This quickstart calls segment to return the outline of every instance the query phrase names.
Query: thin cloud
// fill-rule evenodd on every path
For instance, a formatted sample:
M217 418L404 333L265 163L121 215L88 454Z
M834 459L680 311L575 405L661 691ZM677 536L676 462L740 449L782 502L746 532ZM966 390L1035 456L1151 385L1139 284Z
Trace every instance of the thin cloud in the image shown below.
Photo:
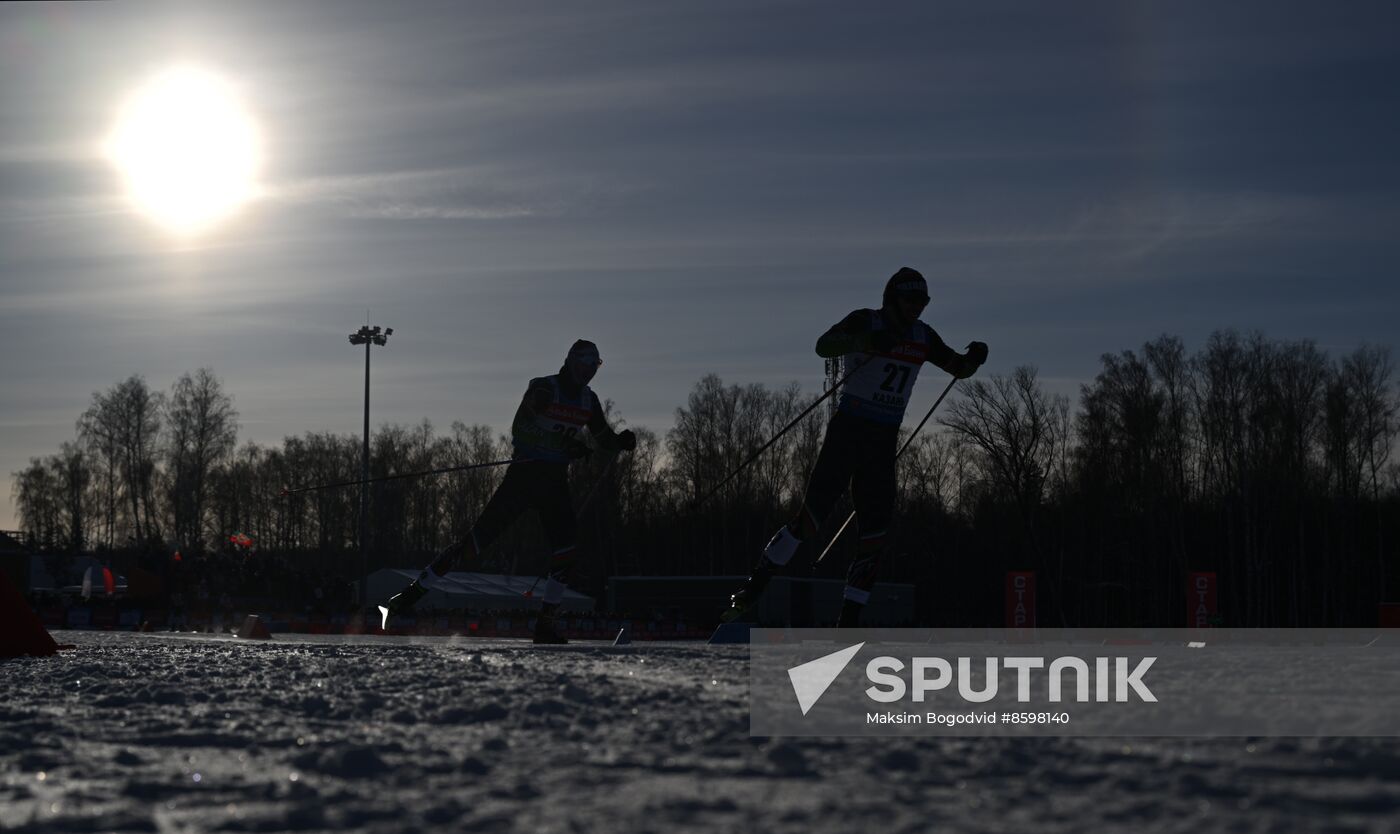
M1285 235L1288 229L1299 227L1316 214L1316 206L1307 200L1282 196L1242 193L1234 194L1184 193L1179 192L1135 199L1084 213L1078 218L1076 231L1101 238L1103 230L1112 230L1115 238L1128 245L1111 254L1126 261L1144 259L1176 246L1207 240L1237 239L1251 235Z
M565 180L547 185L522 182L515 186L505 186L500 172L476 166L305 179L267 189L264 196L273 203L323 206L344 217L404 220L495 220L560 214L591 187Z
M359 218L375 218L405 220L484 220L529 217L535 215L537 211L524 207L450 207L400 203L383 203L383 204L353 209L348 212L349 216Z
M62 162L66 163L94 161L98 159L95 146L72 143L44 143L9 145L0 146L0 164L25 164Z
M130 209L120 204L120 198L110 195L12 201L0 202L0 224L63 221L130 213Z

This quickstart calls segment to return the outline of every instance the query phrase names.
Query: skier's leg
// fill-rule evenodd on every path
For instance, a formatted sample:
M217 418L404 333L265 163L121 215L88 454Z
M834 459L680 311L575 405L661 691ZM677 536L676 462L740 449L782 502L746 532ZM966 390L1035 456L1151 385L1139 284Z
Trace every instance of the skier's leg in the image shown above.
M878 570L884 552L887 530L882 529L860 536L856 556L848 568L846 584L843 590L843 603L837 627L854 627L858 625L861 613L869 600L870 592L878 576Z
M537 619L534 639L536 643L568 643L567 639L558 632L557 615L577 553L577 524L567 483L567 468L561 465L557 467L557 472L551 472L538 483L534 492L534 505L539 513L551 550L541 610Z
M751 609L766 588L773 575L789 563L804 541L815 536L834 505L849 483L854 462L853 450L849 440L849 425L838 413L830 421L817 461L810 476L803 500L796 516L775 533L759 556L744 586L731 597L731 606L720 618L726 621L738 620Z
M459 561L466 566L472 564L484 549L502 533L529 504L529 475L523 470L512 464L508 469L501 484L492 496L482 514L463 540L452 544L442 550L403 591L390 598L382 625L387 625L388 615L406 613L426 594L433 577L445 576Z
M896 492L895 442L898 430L886 432L882 429L862 444L862 453L852 481L852 493L855 506L859 535L856 555L848 569L841 613L837 623L837 627L856 627L878 576L880 563L885 551Z
M389 613L396 615L406 613L426 594L433 577L441 577L447 574L459 560L464 564L470 564L480 552L473 528L464 540L452 544L442 550L429 565L422 569L417 577L399 593L390 598L387 605Z

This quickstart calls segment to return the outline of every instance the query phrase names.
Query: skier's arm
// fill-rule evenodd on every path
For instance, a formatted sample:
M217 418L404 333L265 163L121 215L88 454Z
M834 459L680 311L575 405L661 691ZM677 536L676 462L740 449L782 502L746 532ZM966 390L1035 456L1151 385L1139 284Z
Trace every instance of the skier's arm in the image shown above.
M971 377L986 360L987 354L986 344L979 342L972 342L965 353L959 354L948 346L934 329L929 326L928 331L931 348L927 360L960 380Z
M878 352L880 348L888 349L888 345L876 344L879 340L871 327L871 319L868 311L858 310L850 314L819 337L816 344L816 353L823 358L833 358L856 352Z
M636 442L634 433L629 430L617 433L609 426L604 415L604 411L595 393L592 412L588 425L589 432L595 439L600 448L611 450L631 450L635 448Z
M527 443L548 446L549 433L540 428L535 419L539 412L548 406L552 396L548 388L541 386L535 386L528 389L513 419L512 428L512 436Z

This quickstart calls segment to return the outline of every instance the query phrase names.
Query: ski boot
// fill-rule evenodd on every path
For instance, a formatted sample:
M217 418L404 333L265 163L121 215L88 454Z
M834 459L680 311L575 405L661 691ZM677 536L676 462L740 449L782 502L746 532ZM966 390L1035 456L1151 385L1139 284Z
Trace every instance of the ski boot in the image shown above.
M552 607L547 610L542 609L537 619L533 640L534 644L544 644L559 645L569 643L568 639L558 632L557 625L557 617Z
M803 543L788 525L784 525L775 533L759 556L745 585L731 596L730 607L720 615L721 623L727 623L748 619L752 611L773 575L783 566L787 565Z
M427 589L416 579L402 591L389 599L386 605L378 606L382 618L381 630L387 629L388 620L392 616L401 616L411 611L418 601L427 593Z
M731 596L730 605L720 616L720 622L727 623L747 619L752 612L773 574L773 568L765 563L760 563L744 585Z

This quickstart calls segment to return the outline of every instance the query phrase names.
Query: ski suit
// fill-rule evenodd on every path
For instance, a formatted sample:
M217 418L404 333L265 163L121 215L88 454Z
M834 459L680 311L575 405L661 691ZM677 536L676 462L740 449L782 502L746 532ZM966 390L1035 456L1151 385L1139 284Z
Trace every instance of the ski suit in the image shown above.
M571 385L563 368L557 375L532 379L512 426L512 441L517 461L508 466L502 481L468 535L471 547L462 542L444 551L432 565L433 572L442 576L465 548L469 556L481 553L523 513L531 508L538 512L551 550L546 587L542 599L547 606L560 602L576 555L576 522L568 484L568 462L589 452L578 436L586 429L601 448L622 449L620 438L607 424L600 401L587 385Z
M864 606L874 584L891 520L896 493L896 455L899 428L922 363L930 362L959 378L971 375L978 365L950 348L930 326L918 320L897 332L884 310L862 309L852 312L818 339L815 351L824 358L842 357L846 377L840 391L837 409L829 423L820 453L810 476L798 520L790 526L794 530L818 531L848 485L852 493L859 535L858 555L849 567L843 596L847 600Z

